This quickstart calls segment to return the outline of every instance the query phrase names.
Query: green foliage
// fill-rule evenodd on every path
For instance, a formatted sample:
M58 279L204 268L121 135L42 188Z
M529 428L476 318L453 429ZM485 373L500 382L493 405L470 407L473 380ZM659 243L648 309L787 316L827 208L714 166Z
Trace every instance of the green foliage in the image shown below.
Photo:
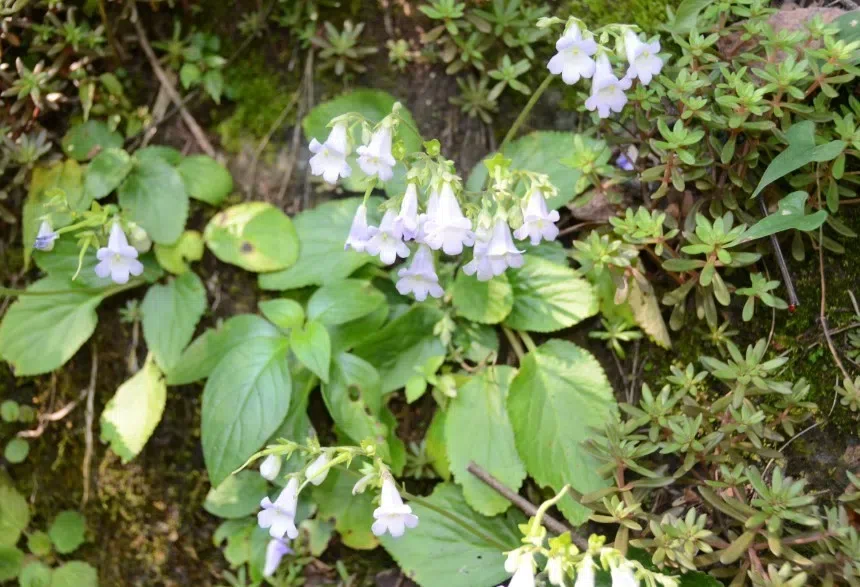
M68 554L75 551L84 541L86 529L86 522L84 516L77 512L69 510L60 513L54 520L48 530L48 534L57 552L61 554Z
M211 514L226 519L242 518L257 511L261 499L267 495L268 489L268 483L257 472L245 470L228 477L219 485L209 490L203 505L204 509Z
M280 210L269 204L261 202L250 202L234 206L217 214L208 224L204 233L204 239L208 247L220 260L254 272L267 272L283 270L293 265L298 257L298 245L295 229L291 220Z
M153 285L148 291L141 306L143 333L148 347L162 371L170 372L180 358L182 352L191 340L196 325L206 307L206 291L200 278L193 273L188 272L172 280L167 285Z

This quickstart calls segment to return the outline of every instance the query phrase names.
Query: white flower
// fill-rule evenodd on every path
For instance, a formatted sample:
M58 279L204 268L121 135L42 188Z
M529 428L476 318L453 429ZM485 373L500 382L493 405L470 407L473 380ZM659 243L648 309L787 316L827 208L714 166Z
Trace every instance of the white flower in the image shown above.
M419 224L417 186L413 183L409 183L404 196L399 213L395 219L396 223L402 234L403 240L410 240L414 239L418 236Z
M534 564L532 554L522 552L518 549L509 553L505 565L506 571L513 572L513 576L509 582L508 587L535 587Z
M424 301L428 294L435 298L443 297L444 291L439 284L438 277L434 266L432 253L428 247L422 244L418 248L409 267L400 269L398 273L399 278L396 284L397 291L403 295L413 294L418 301Z
M467 275L472 275L477 274L476 276L479 281L487 281L493 278L493 273L492 268L486 256L488 247L492 234L491 227L484 225L480 220L478 226L475 232L475 240L473 250L473 259L462 267L463 272Z
M439 205L439 193L435 190L431 190L427 200L426 211L427 212L419 214L418 221L418 232L415 239L418 242L424 243L426 239L426 228L428 220L437 217Z
M540 190L534 188L528 196L527 204L523 209L523 225L513 233L517 239L522 240L529 237L532 245L538 245L541 240L554 241L560 232L555 224L559 219L559 214L556 210L548 211L546 202Z
M282 458L278 455L270 455L265 458L260 467L259 471L261 476L268 481L273 481L279 474L282 464Z
M378 255L381 261L387 265L394 263L398 256L405 259L409 254L409 249L402 240L402 234L397 225L396 220L396 213L392 210L387 210L384 215L379 227L375 231L373 235L367 243L365 248L366 252L374 256Z
M612 587L639 587L639 581L635 578L632 566L628 563L625 563L611 570Z
M597 51L597 45L593 38L584 39L578 26L573 24L556 43L557 54L550 59L547 67L550 72L557 75L561 74L563 81L567 84L572 85L576 83L582 78L591 78L595 71L595 63L591 56Z
M327 452L324 452L307 467L305 474L308 481L317 486L323 483L327 476L330 469L327 466L330 460Z
M591 95L585 102L586 108L590 111L597 110L600 117L605 118L609 116L610 112L620 112L627 103L627 95L623 92L631 87L631 80L626 77L619 80L614 74L607 56L603 54L597 58L596 68L592 82Z
M322 176L325 181L330 184L336 183L339 177L345 178L350 176L352 171L346 159L348 154L347 129L346 123L338 123L332 129L323 145L313 138L310 144L310 151L315 154L309 160L312 174L316 176Z
M577 567L576 581L575 582L574 587L594 587L595 583L595 572L593 560L590 556L586 556L579 564Z
M284 540L276 538L272 538L268 543L266 548L264 569L263 574L264 578L273 576L279 566L283 556L294 553L293 551Z
M261 502L262 509L258 514L258 525L262 528L269 528L270 536L274 538L281 538L285 535L291 539L298 538L298 531L295 524L295 520L298 498L298 481L297 477L291 477L285 487L281 492L273 504L267 495Z
M624 39L624 44L627 58L629 65L626 76L631 79L638 78L646 87L655 75L660 73L663 66L663 62L658 55L661 49L659 40L649 43L643 43L632 30L626 29Z
M129 231L130 244L141 254L148 252L152 246L152 242L148 234L143 228L136 224L130 224Z
M357 149L359 155L358 162L363 172L370 176L376 175L381 181L389 181L393 176L393 168L396 163L391 151L392 141L391 128L383 124L371 137L369 144L361 146Z
M128 282L130 275L138 276L143 273L144 268L141 262L137 260L138 252L135 248L129 245L126 236L118 222L115 222L111 229L107 247L98 248L97 258L100 262L95 267L95 272L97 276L104 278L109 276L116 284L124 284Z
M53 231L51 224L47 221L42 221L34 241L33 247L38 250L45 251L51 251L54 247L54 242L60 237L57 233Z
M548 559L545 569L550 583L555 586L562 587L564 586L564 579L565 575L564 566L564 560L562 557L554 556Z
M366 205L363 202L357 209L353 219L348 237L344 246L344 250L351 248L356 251L361 252L365 251L368 242L375 232L377 228L368 226Z
M406 528L415 528L418 524L418 517L412 513L411 507L403 503L394 481L390 476L386 475L382 483L380 505L373 513L375 521L372 525L372 532L377 536L382 536L387 530L393 538L403 536Z
M510 229L505 219L497 217L493 226L492 234L484 253L485 258L491 270L493 276L502 274L508 267L515 268L521 267L523 263L522 251L518 250L514 245Z
M463 214L452 188L451 184L446 182L442 187L438 197L438 203L434 204L432 210L429 202L427 216L424 226L424 242L434 250L442 249L447 255L458 255L462 253L464 245L469 246L473 245L475 236L471 229L473 225Z
M352 494L356 495L364 493L369 484L376 478L376 473L374 472L365 475L358 480L352 489Z

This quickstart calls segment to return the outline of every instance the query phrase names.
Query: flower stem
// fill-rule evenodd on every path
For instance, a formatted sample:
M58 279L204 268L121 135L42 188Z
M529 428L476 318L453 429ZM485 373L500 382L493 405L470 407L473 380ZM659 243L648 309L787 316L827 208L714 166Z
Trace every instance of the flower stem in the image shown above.
M523 341L525 345L529 352L535 351L537 347L533 340L527 332L518 330L516 332Z
M29 296L42 296L87 293L103 293L105 297L145 284L144 280L134 280L120 286L116 286L104 288L84 288L86 287L60 290L51 290L37 291L0 287L0 297L6 296L10 297Z
M505 326L502 326L502 329L505 335L518 358L518 362L522 362L523 357L525 356L525 352L522 345L519 340L511 329Z
M505 146L514 138L520 127L525 121L531 111L541 96L549 86L555 76L550 72L532 95L512 125L499 146L498 152L502 152Z

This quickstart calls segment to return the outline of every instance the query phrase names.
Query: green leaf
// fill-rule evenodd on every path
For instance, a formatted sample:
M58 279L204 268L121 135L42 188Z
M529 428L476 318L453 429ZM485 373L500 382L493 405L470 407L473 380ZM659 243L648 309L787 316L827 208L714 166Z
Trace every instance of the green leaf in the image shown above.
M360 267L370 262L371 257L366 254L344 249L345 244L355 212L362 199L358 197L328 202L311 210L303 211L293 219L300 246L298 259L295 264L286 270L260 275L259 280L260 288L268 290L287 290L313 285L322 285L340 280L347 277ZM377 209L381 202L380 198L370 198L368 202L368 222L377 222L380 217Z
M63 152L68 156L78 161L84 161L92 158L103 150L113 148L123 148L123 138L119 133L110 130L104 122L95 120L89 121L73 126L62 139Z
M61 554L68 554L75 551L84 542L86 529L86 522L84 516L76 511L68 510L62 512L56 517L48 530L48 534L57 552Z
M509 385L515 374L515 369L506 366L490 367L472 379L458 391L457 397L451 400L446 416L445 435L452 473L455 479L463 488L464 497L471 507L482 514L490 516L504 512L511 506L510 502L466 470L470 462L474 462L487 471L516 494L526 476L526 470L517 452L513 431L505 406Z
M8 483L0 479L0 546L15 546L21 534L28 524L30 519L30 512L27 500L10 485L4 483Z
M702 10L713 4L714 0L682 0L675 11L673 20L662 27L664 30L681 35L686 35L697 26L698 17Z
M203 85L205 90L215 102L220 104L220 99L223 91L224 81L222 73L217 70L208 70L203 77Z
M178 240L184 230L189 208L188 196L181 177L175 168L161 158L149 157L144 159L136 158L134 167L120 186L118 192L118 201L125 214L145 230L153 242L160 244L171 244Z
M78 561L72 561L64 564L53 571L50 587L98 587L98 575L96 569L84 562Z
M557 209L570 202L578 194L583 191L584 186L580 185L581 171L562 164L560 161L576 149L575 134L567 132L545 131L536 131L510 142L503 151L503 155L512 160L511 168L515 169L547 174L553 185L558 187L559 191L558 195L547 200L548 209ZM480 191L486 180L488 171L483 162L479 162L472 170L466 184L466 189L470 191ZM579 136L586 146L592 146L596 140L583 136Z
M437 409L425 434L426 454L433 468L436 472L443 480L447 481L451 478L450 461L447 452L446 442L445 438L446 432L446 412Z
M221 261L235 265L252 272L262 272L283 270L293 265L298 257L299 246L296 231L291 220L279 209L265 202L247 202L229 208L214 216L204 231L204 239L209 248Z
M0 546L0 582L10 581L18 576L24 559L24 553L13 546Z
M373 502L373 492L369 491L353 496L352 489L358 478L348 473L332 469L322 484L312 490L313 500L318 506L317 518L335 520L335 528L340 535L344 545L355 550L373 550L380 543L371 530L375 506Z
M837 37L846 43L851 43L860 40L860 10L853 10L843 14L833 21L833 25L837 26L839 30ZM854 62L857 63L858 56L855 54Z
M87 166L84 179L84 189L87 196L90 200L97 200L105 197L115 190L123 181L132 169L134 164L130 155L121 148L112 148L101 151Z
M551 332L572 326L584 319L594 315L598 312L598 299L589 283L579 277L573 269L538 258L526 256L524 264L521 268L507 271L507 275L513 290L513 309L505 320L505 324L513 329L540 332Z
M313 108L303 120L302 125L307 140L316 139L321 142L325 141L331 129L326 126L335 117L348 113L359 113L373 124L378 123L391 112L396 100L393 96L381 90L359 89L341 95L334 99L320 104ZM395 141L403 141L405 156L421 150L423 142L421 137L415 131L417 126L409 111L402 107L398 116L405 121L399 125L394 136ZM356 162L357 154L354 148L349 160L353 171L352 175L344 180L343 185L345 190L363 192L366 187L366 177ZM406 188L406 166L401 162L395 166L393 179L385 182L384 188L389 196L402 195ZM352 143L359 146L362 142L360 132L357 128L352 134Z
M211 514L225 519L242 518L258 511L260 502L267 494L270 485L257 471L243 470L234 475L230 475L219 485L210 489L203 504L204 509Z
M557 492L567 483L581 493L587 493L605 487L608 483L597 473L598 463L582 448L581 443L593 435L589 427L602 428L617 412L613 391L601 366L591 354L574 344L563 340L551 340L525 356L521 363L520 371L511 383L507 404L508 412L513 426L517 448L529 474L542 486L548 486ZM591 511L566 496L559 504L560 509L573 524L578 525L586 521Z
M294 300L284 298L280 299L267 300L259 302L258 306L263 315L272 323L282 329L288 329L300 327L305 322L305 314L304 310L300 304Z
M53 251L35 251L33 258L37 266L50 276L64 281L72 288L83 286L87 288L117 289L117 285L108 277L102 278L95 274L95 267L99 261L92 249L84 256L80 272L72 283L71 279L77 271L80 251L76 243L69 239L61 239L56 242ZM151 255L144 255L138 258L144 266L144 271L142 275L133 279L148 282L154 282L162 276L163 272L154 260Z
M755 197L766 187L775 181L799 169L808 163L829 161L837 157L846 147L846 143L838 139L825 144L816 146L815 141L815 123L808 120L794 124L785 134L789 144L787 149L775 157L768 166L751 198Z
M331 342L325 326L317 321L311 320L305 325L304 329L297 327L293 328L290 334L290 346L297 359L321 379L324 383L328 383L331 358Z
M212 205L220 205L233 190L233 180L229 171L222 165L212 158L205 155L195 155L184 158L179 164L177 169L184 183L189 196Z
M171 280L167 285L154 285L150 287L141 305L142 323L144 338L149 349L161 369L166 372L170 371L180 358L182 352L192 339L196 325L206 308L206 290L200 278L192 271Z
M287 356L288 342L286 338L254 338L234 348L220 361L210 375L203 392L201 435L204 458L212 485L217 486L232 472L242 465L266 441L287 415L291 394L291 381Z
M329 327L328 329L332 344L333 353L351 349L381 329L385 323L389 313L389 304L383 304L373 312L361 318L337 326Z
M139 161L154 158L159 159L175 167L183 160L183 156L181 152L174 148L162 145L153 145L137 150L134 154L134 158Z
M382 384L382 392L387 393L404 387L409 378L415 373L414 369L415 365L422 365L431 357L445 354L444 344L433 333L433 326L442 319L442 312L432 307L418 304L413 306L406 312L361 342L354 350L355 355L364 359L374 366L379 373Z
M652 289L646 292L634 278L630 283L630 289L627 300L636 323L657 345L667 349L672 347L671 339L661 312L661 307Z
M385 303L385 296L369 282L356 279L346 279L330 283L319 288L310 298L307 305L307 314L309 320L316 320L325 325L339 325L362 317L372 312Z
M488 281L480 281L474 276L468 276L460 270L451 289L452 302L459 315L471 321L486 324L496 324L501 322L506 318L513 308L513 292L507 277L503 274L495 277Z
M175 243L168 245L154 244L154 253L159 265L171 273L179 275L190 271L190 262L198 261L202 258L204 251L204 244L202 236L198 231L186 230Z
M209 376L221 359L234 349L260 338L281 340L283 336L278 329L266 320L256 315L245 314L231 317L218 329L208 329L190 344L172 370L168 373L167 380L168 385L183 385L204 379Z
M19 464L25 460L29 452L29 444L25 439L19 438L12 438L6 445L4 452L4 457L10 464Z
M61 290L67 293L22 296L9 307L0 325L0 356L11 364L17 376L30 376L53 371L67 362L93 333L98 320L95 310L108 292L94 292L88 289L79 288L67 279L48 276L30 285L26 290L32 292L43 292Z
M37 556L44 557L50 554L53 548L53 544L49 535L43 531L35 531L29 535L27 541L30 552Z
M32 560L23 567L18 575L19 587L50 587L53 571L49 566L37 560Z
M511 510L507 515L489 518L476 513L467 505L459 488L449 483L437 484L431 496L421 499L428 502L433 510L414 501L409 504L420 520L420 524L398 540L386 535L379 540L406 575L423 587L479 587L496 585L508 579L510 575L504 570L505 552L520 547L521 535L516 525L525 521L523 516ZM464 521L466 528L447 517L456 516ZM448 515L441 515L440 510Z
M819 228L827 218L827 211L819 210L809 215L805 214L805 204L809 195L803 191L796 191L786 196L778 202L778 211L763 218L747 229L739 238L739 242L750 241L788 230L810 231Z
M109 442L113 451L120 457L123 463L130 461L140 453L161 419L166 402L166 385L161 372L155 364L151 353L142 369L121 385L114 396L105 407L101 417L101 438L103 442Z
M70 206L79 211L83 203L75 200L76 194L78 200L84 200L80 166L74 159L45 165L38 165L33 168L27 196L22 211L23 252L25 267L29 267L29 262L35 239L44 216L49 214L54 230L71 224L72 218L69 213L59 211L50 203L60 189L69 199ZM90 207L87 202L84 208ZM62 239L55 244L63 243Z
M179 74L180 80L184 89L187 89L201 80L202 73L199 67L193 63L187 62L182 65Z

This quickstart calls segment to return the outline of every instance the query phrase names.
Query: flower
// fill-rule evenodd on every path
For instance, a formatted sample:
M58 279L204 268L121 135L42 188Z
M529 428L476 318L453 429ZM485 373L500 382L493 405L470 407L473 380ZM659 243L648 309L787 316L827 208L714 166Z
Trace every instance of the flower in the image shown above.
M625 153L620 153L616 160L616 166L621 169L627 171L633 171L634 167L633 163L630 159Z
M575 582L574 587L594 587L595 583L595 572L593 560L590 556L586 556L579 564L577 567L576 581Z
M33 247L38 250L45 251L51 251L54 247L54 243L59 237L58 233L54 232L51 225L48 221L42 221L34 241Z
M564 566L564 558L557 556L552 556L547 561L545 569L546 570L548 579L551 584L559 587L563 587L565 583L564 582L565 573Z
M557 75L561 74L563 81L567 84L572 85L576 83L582 78L591 78L595 71L595 63L591 56L597 51L597 45L593 38L584 39L578 26L573 24L556 43L557 54L551 58L547 66L550 72Z
M391 151L392 143L391 128L384 124L371 136L370 144L361 146L357 150L359 155L358 162L363 172L370 176L376 175L382 181L389 181L393 176L393 168L396 163Z
M510 552L505 563L505 571L514 573L507 587L535 587L534 564L533 557L531 553L517 549Z
M376 474L374 470L374 472L367 474L362 477L357 481L352 489L352 495L356 495L364 493L369 484L376 478Z
M322 176L325 181L330 184L336 183L339 177L348 178L352 171L346 159L348 153L347 132L347 123L337 123L332 129L325 143L321 144L314 138L310 144L310 151L315 154L309 160L312 175Z
M624 43L626 55L629 65L626 76L631 79L638 78L644 85L648 85L654 76L660 73L663 66L663 62L658 55L661 49L659 40L649 43L643 43L632 30L626 29L624 37Z
M426 208L426 212L419 214L418 221L418 232L415 238L416 241L424 243L426 239L426 227L428 219L433 218L438 214L439 204L439 192L431 189L427 202Z
M327 476L330 469L331 468L327 466L330 460L327 452L322 452L307 468L305 474L308 481L317 486L323 483Z
M269 455L264 460L261 465L259 470L262 477L268 481L272 481L277 477L282 465L282 458L278 455Z
M344 246L344 250L351 248L356 251L363 252L366 247L368 242L376 230L376 227L370 227L367 222L367 210L366 206L363 202L357 209L353 219L348 237Z
M285 535L291 539L298 538L298 531L295 524L295 520L298 498L298 481L297 477L291 477L285 487L281 492L273 504L267 495L261 502L262 510L257 514L258 524L261 528L269 528L271 537L280 539Z
M467 275L472 275L477 274L478 281L487 281L493 278L492 268L486 255L490 239L492 235L491 227L479 220L478 226L475 232L475 241L473 251L473 259L462 267L463 272Z
M386 265L394 263L398 256L405 259L409 254L409 249L402 240L402 234L395 221L396 217L394 210L387 210L384 215L379 227L375 231L373 235L367 243L365 247L366 252L374 256L378 255L381 261Z
M529 238L532 245L538 245L541 240L554 241L559 234L559 230L555 224L559 219L559 214L556 210L548 211L546 202L540 190L534 189L529 193L526 205L523 209L523 225L514 232L515 237L520 240Z
M492 234L484 252L484 255L488 263L493 276L502 274L508 267L515 268L521 267L523 263L522 251L518 250L514 245L510 229L505 219L497 217L493 226Z
M417 186L413 183L408 184L399 212L395 219L397 225L402 234L403 240L410 240L415 239L418 234L419 226L418 201Z
M390 475L386 475L383 480L381 490L380 505L373 513L375 520L372 526L372 532L377 536L382 536L387 530L393 538L403 536L406 528L415 528L419 521L417 516L413 514L410 506L404 504L393 479Z
M98 248L97 258L100 262L95 267L95 272L98 277L104 278L109 276L116 284L124 284L128 282L130 275L138 276L143 273L144 268L141 262L137 260L138 252L135 248L129 245L126 236L118 222L114 222L110 233L107 247Z
M611 575L612 587L639 587L639 581L635 578L632 566L628 563L624 563L611 570Z
M398 270L399 279L396 284L397 290L403 295L414 294L417 301L424 301L428 294L435 298L440 298L445 292L439 284L438 277L434 266L432 253L428 247L422 244L418 248L409 267Z
M138 225L132 223L129 227L130 244L141 254L148 252L152 246L152 242L146 231Z
M471 229L473 224L463 214L452 188L451 183L444 183L438 196L438 203L428 204L428 211L424 227L424 242L431 248L435 250L442 249L447 255L458 255L462 253L464 245L469 246L474 244L475 236Z
M286 555L294 552L284 540L277 538L272 538L268 543L266 548L264 569L263 574L264 577L272 577L280 564L282 558Z
M584 104L589 111L597 110L600 117L604 118L608 117L610 112L620 112L627 103L627 95L623 92L631 87L631 80L626 77L619 80L614 74L607 56L603 54L597 58L596 67L592 83L591 94Z

